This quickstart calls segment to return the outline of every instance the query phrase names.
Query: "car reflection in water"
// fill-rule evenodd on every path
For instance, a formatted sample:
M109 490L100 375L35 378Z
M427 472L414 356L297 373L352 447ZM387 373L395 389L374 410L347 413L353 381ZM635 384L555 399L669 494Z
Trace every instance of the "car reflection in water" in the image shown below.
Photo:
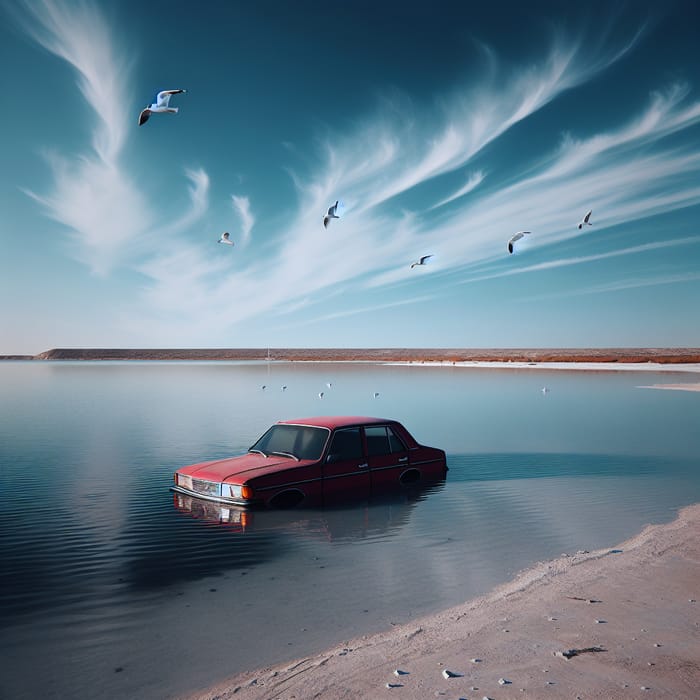
M445 484L445 476L381 494L375 494L370 498L348 502L346 498L340 498L335 502L326 502L323 508L311 509L273 510L254 510L208 501L174 492L174 506L181 513L211 524L219 524L234 532L242 534L278 530L315 536L328 541L355 539L387 532L406 524L414 508L421 502L441 490Z

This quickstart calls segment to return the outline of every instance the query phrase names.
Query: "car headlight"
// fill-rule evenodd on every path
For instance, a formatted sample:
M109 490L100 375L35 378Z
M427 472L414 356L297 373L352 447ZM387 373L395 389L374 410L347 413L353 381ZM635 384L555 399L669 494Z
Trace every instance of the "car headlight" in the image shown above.
M184 475L182 474L176 473L176 482L178 485L191 491L193 488L192 477L188 475Z
M242 488L240 485L232 484L222 484L222 491L221 495L224 497L240 499L242 494Z

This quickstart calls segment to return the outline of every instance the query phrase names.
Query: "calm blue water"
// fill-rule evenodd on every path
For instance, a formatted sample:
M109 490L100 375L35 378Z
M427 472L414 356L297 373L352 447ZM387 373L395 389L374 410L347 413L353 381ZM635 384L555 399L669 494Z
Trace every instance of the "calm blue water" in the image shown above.
M640 389L652 383L697 381L696 375L528 370L480 370L451 367L222 363L2 363L0 372L0 698L170 698L210 686L239 671L297 657L481 595L529 564L567 552L611 546L637 533L645 523L672 520L678 508L700 500L700 393ZM385 500L332 509L254 514L243 522L237 513L214 508L191 512L168 491L174 469L184 464L242 452L275 420L321 414L365 414L400 419L419 441L446 449L450 471L445 482L425 491Z

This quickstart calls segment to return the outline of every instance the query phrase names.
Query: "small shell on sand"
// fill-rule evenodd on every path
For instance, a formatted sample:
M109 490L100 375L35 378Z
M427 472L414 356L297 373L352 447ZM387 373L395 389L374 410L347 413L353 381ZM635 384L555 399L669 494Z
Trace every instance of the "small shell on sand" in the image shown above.
M501 685L506 685L511 684L511 681L508 680L504 678L499 678L498 682L500 686Z
M403 687L402 684L394 683L386 683L386 688L390 689L394 688L398 688Z
M456 677L460 677L464 674L462 674L448 670L449 669L444 669L442 672L443 677L446 679L454 678Z

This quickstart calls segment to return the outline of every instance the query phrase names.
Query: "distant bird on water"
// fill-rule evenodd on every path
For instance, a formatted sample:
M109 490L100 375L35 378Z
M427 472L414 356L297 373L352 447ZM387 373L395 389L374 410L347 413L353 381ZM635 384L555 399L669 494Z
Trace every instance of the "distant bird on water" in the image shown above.
M417 261L412 263L410 267L412 269L416 266L420 266L425 265L427 260L432 257L433 257L432 253L431 255L427 255L423 256Z
M507 247L510 254L514 253L514 248L513 244L520 239L527 235L531 233L530 231L519 231L512 236L508 242Z
M592 225L591 221L590 223L590 218L592 214L592 210L589 210L585 215L581 222L577 225L579 230L583 228L586 224L588 225Z
M226 244L232 246L234 245L234 242L230 240L230 236L229 232L224 232L220 238L217 242L221 244Z
M142 110L139 116L138 122L139 126L143 125L153 113L171 113L176 114L180 108L169 106L169 102L172 95L187 92L183 89L175 89L173 90L165 90L158 93L156 97L156 101Z
M340 218L337 213L339 202L340 201L336 200L335 204L329 207L326 214L323 219L324 228L327 228L329 223L331 219L335 219Z

